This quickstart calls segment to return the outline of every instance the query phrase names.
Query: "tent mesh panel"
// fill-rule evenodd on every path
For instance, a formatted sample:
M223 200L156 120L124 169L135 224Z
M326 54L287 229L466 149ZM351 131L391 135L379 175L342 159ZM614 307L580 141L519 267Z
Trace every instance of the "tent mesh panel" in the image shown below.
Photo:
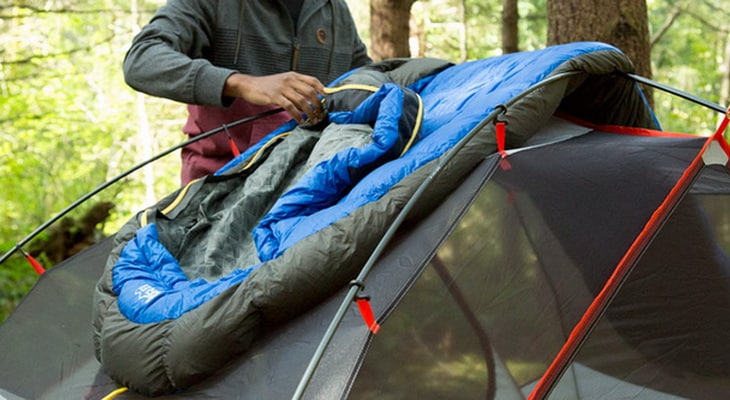
M488 183L410 291L384 323L381 335L375 336L348 398L352 399L399 398L436 399L519 399L527 397L622 257L699 150L703 139L636 137L595 132L562 144L515 154L508 158L511 168L499 170ZM661 230L552 394L553 399L626 398L638 399L715 398L730 391L730 353L725 338L730 327L730 303L730 265L726 253L730 244L730 180L725 169L709 167Z

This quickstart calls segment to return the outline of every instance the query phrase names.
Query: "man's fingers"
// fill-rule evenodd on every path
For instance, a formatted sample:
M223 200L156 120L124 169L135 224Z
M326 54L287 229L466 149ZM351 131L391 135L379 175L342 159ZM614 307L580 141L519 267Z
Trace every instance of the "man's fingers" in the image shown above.
M319 90L317 87L322 85L315 78L314 82L309 82L306 80L299 81L297 84L292 86L299 95L303 96L305 100L309 105L316 112L321 112L322 105L321 104L320 95L323 95L324 89ZM313 84L316 82L318 85Z
M300 101L297 102L286 100L280 103L280 106L286 110L298 123L302 123L306 121L316 123L321 120L323 113L321 111L316 111L311 104L305 101L303 97L299 96Z
M305 122L304 121L301 111L292 103L288 101L281 103L280 106L285 109L288 114L299 123Z
M289 102L299 111L299 115L305 115L307 120L314 122L318 121L323 113L321 101L312 88L309 88L309 97L303 94L297 90L293 89L285 92L284 95ZM297 122L302 122L298 118ZM313 97L311 93L315 93Z
M299 124L306 119L317 123L323 114L323 108L320 96L324 96L324 87L319 80L313 77L293 72L287 72L274 75L259 77L245 76L243 83L232 79L231 83L240 83L236 85L231 84L226 93L242 98L254 104L261 105L274 105L284 108ZM241 78L236 75L234 78Z
M288 74L286 79L287 85L295 90L299 94L305 97L310 106L316 110L321 111L321 105L320 96L324 96L324 86L317 78L293 72Z
M324 85L316 78L311 76L294 73L294 75L299 82L302 83L313 90L312 94L315 96L319 94L324 95Z

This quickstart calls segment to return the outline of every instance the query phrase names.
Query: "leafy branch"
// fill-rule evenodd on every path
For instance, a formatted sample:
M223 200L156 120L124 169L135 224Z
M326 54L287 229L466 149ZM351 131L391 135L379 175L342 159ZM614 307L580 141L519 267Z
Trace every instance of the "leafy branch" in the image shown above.
M90 9L86 9L70 8L66 7L54 9L48 9L25 4L21 5L0 5L0 10L4 11L0 15L0 20L8 20L22 18L36 17L43 14L49 15L52 14L60 15L67 14L71 15L96 14L108 14L117 15L132 14L131 10L119 8L115 9L110 8ZM153 13L157 10L152 8L144 10L142 12ZM21 11L18 13L9 13L8 10L13 10L13 9Z
M41 54L34 54L23 58L12 60L0 60L0 65L13 65L30 64L37 60L44 60L67 56L77 53L90 51L97 46L111 42L115 37L114 32L105 38L97 42L85 46L73 48L65 51L53 53Z

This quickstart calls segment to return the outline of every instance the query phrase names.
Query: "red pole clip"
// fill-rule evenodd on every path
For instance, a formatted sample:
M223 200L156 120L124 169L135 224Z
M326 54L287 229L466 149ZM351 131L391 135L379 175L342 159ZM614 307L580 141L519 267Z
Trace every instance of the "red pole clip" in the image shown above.
M507 155L505 148L506 142L506 122L502 121L496 121L495 123L496 131L496 135L497 147L500 154L504 159Z
M241 154L240 151L237 146L228 129L227 125L224 124L223 127L225 131L228 138L229 144L230 147L232 152L235 157L239 156Z
M28 253L26 252L21 248L19 248L19 249L21 253L31 265L38 274L38 275L42 275L46 270L37 260Z
M365 296L359 296L354 300L356 300L359 310L365 323L368 328L373 334L377 334L380 330L380 326L375 319L373 311L369 301L369 297Z
M361 315L365 323L368 328L373 334L377 334L380 329L380 326L375 319L373 311L369 301L370 300L369 296L363 296L357 295L354 299L356 302ZM357 286L361 290L363 290L365 286L363 282L359 280L352 280L350 283L351 286Z
M497 149L501 157L500 165L504 170L508 170L512 167L506 159L507 155L506 148L506 129L507 121L500 119L498 114L494 121ZM507 110L506 106L501 104L495 107L501 110L500 116L506 114Z

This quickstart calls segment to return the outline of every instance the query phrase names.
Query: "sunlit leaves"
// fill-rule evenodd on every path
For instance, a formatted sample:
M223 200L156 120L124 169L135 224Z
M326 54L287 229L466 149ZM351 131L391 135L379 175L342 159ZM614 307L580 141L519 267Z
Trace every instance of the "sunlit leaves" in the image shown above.
M716 1L685 1L671 2L663 0L648 0L649 20L652 32L656 41L652 49L652 56L654 79L692 94L718 103L722 97L721 88L722 76L721 67L725 52L725 44L728 39L728 27L726 22L730 17L730 13ZM656 109L666 129L703 134L713 133L717 124L717 114L683 100L655 91ZM676 15L668 29L662 29L670 18Z
M129 2L108 0L82 1L20 1L0 7L0 188L0 254L4 254L39 225L107 180L141 161L138 134L138 95L126 86L122 78L121 63L138 21L133 20ZM185 113L181 105L158 99L145 99L151 110L155 152L183 139L180 130ZM136 211L142 197L139 177L134 176L103 192L69 216L77 217L96 201L111 201L116 204L114 219L107 227L111 233ZM23 290L5 288L29 280L10 277L29 276L31 283L35 278L26 266L12 260L0 266L0 293L10 296ZM156 166L157 187L160 197L175 188L178 181L177 160L173 157ZM140 2L142 24L163 1ZM0 320L5 318L0 310Z

